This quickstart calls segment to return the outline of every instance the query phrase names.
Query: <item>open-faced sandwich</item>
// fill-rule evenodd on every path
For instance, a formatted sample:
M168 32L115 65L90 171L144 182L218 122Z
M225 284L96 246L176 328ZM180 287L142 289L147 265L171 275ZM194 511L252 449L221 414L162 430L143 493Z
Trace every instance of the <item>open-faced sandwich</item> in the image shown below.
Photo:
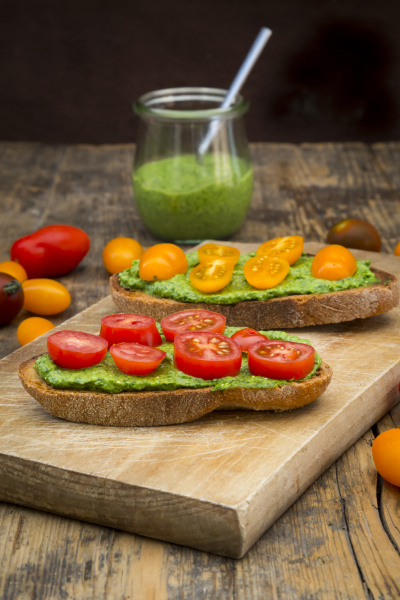
M108 315L101 320L100 336L78 331L62 330L49 335L47 342L48 352L21 364L18 373L24 387L51 415L72 421L101 425L124 426L150 426L175 424L194 420L216 409L241 409L282 411L297 408L313 402L325 391L331 379L332 371L307 340L288 335L281 331L258 331L247 328L226 327L225 316L214 312L194 309L180 312L167 317L158 324L150 317L132 314Z
M174 244L158 244L145 251L141 259L133 262L132 267L110 278L112 298L121 312L133 312L151 316L158 320L169 314L189 308L199 308L219 312L225 316L229 326L246 325L255 329L291 328L340 322L369 317L388 311L397 305L399 300L399 285L396 276L374 268L369 261L357 260L348 248L338 245L329 245L312 257L303 253L303 239L299 236L290 236L271 240L260 245L256 252L241 254L235 247L214 243L205 244L196 251L186 254Z

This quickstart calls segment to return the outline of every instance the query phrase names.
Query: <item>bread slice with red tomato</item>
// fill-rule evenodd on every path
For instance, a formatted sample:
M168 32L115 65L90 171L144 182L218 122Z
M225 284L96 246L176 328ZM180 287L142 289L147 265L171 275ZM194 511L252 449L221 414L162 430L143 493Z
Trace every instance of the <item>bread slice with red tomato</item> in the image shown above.
M137 313L153 317L158 321L166 316L185 309L203 309L218 312L226 317L228 326L242 326L244 322L247 327L259 330L296 328L314 325L330 324L370 317L389 311L399 303L399 281L393 274L371 267L372 271L380 282L363 287L320 294L302 294L275 298L259 301L248 300L227 305L181 302L170 299L152 296L140 291L131 291L122 287L117 273L110 278L110 286L112 298L120 311L126 313Z
M19 367L18 373L24 389L51 415L71 421L106 426L159 426L194 421L214 410L222 410L245 409L259 411L269 410L279 412L299 408L317 400L327 388L332 376L332 370L324 361L313 377L303 381L293 382L269 389L255 389L233 388L217 391L210 388L192 389L179 389L171 391L150 391L111 393L57 389L50 386L39 376L35 369L36 357L22 363Z

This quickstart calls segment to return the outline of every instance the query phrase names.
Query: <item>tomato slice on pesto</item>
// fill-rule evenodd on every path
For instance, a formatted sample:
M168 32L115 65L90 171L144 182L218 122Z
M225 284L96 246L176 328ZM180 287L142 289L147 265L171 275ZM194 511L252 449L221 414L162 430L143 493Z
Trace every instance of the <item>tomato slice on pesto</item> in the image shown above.
M257 342L264 341L268 340L268 337L260 333L256 330L249 328L245 328L235 332L231 337L240 347L243 352L248 352L249 347Z
M221 334L207 332L180 333L175 337L174 344L174 362L177 369L191 376L208 380L230 376L237 376L241 368L242 355L240 348L236 342L230 338Z
M47 338L47 346L50 357L56 365L69 369L79 369L93 366L101 362L106 356L108 344L103 338L95 335L80 331L66 330L54 332Z
M163 318L161 321L161 326L167 342L173 342L176 335L180 333L202 331L220 333L224 333L226 322L226 318L222 315L216 312L199 309L193 309L191 310L183 310Z
M149 346L157 346L162 343L162 339L156 325L154 318L148 316L133 314L122 313L105 316L101 320L100 336L108 341L108 348L115 344L126 342L138 343Z
M147 375L156 369L165 357L166 353L160 349L136 343L118 343L110 347L110 352L117 367L124 373L131 375Z
M250 346L248 350L248 366L251 374L281 380L301 379L306 376L312 371L315 361L315 351L313 347L307 344L277 340L274 341L270 340L266 342L262 341Z

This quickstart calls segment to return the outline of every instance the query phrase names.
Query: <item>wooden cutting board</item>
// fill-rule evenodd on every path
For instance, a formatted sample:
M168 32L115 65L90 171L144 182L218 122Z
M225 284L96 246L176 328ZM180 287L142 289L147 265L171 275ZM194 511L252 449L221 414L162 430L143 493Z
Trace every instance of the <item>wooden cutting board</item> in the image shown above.
M398 387L400 376L400 309L396 308L389 313L368 319L342 324L289 331L312 341L325 361L333 367L334 375L330 386L323 396L313 404L289 413L230 411L212 413L193 423L155 428L109 428L72 423L49 416L23 389L15 372L20 361L45 351L45 335L0 361L0 499L236 558L242 557L255 542L322 472L399 400ZM63 327L98 333L101 317L117 310L109 296L66 322ZM375 266L400 276L400 257L355 251L357 258L371 258ZM310 243L305 250L315 252L322 246ZM237 244L242 251L254 249L253 245Z

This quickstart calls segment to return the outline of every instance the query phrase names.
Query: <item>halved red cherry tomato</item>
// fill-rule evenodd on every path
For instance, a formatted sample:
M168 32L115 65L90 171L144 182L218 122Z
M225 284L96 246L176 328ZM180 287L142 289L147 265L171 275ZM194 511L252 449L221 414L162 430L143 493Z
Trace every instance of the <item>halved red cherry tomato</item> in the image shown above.
M197 290L207 293L211 293L216 292L224 288L231 280L233 273L233 265L222 259L214 259L214 260L202 262L198 265L190 272L189 277L192 284Z
M311 271L312 275L317 278L329 280L337 280L346 278L352 276L357 269L357 263L355 258L351 252L343 246L333 244L335 245L326 246L316 254L312 262Z
M183 274L187 272L188 266L187 259L184 251L175 244L167 243L161 243L153 246L147 249L143 254L140 260L139 267L139 274L140 278L146 281L166 280L171 278L177 274Z
M290 268L289 263L284 259L276 257L271 257L262 255L258 255L247 260L244 266L244 276L249 284L258 289L268 289L274 287L283 281L288 273Z
M185 332L193 332L202 331L220 333L224 333L226 322L226 318L221 314L210 311L197 309L191 310L184 310L165 317L161 321L161 326L167 342L173 342L176 335Z
M242 354L239 346L230 338L221 334L205 332L198 332L196 333L181 333L176 336L174 342L174 359L176 368L185 373L192 376L204 379L211 379L229 376L235 376L239 373L242 359Z
M221 244L209 243L202 245L198 250L198 256L200 262L208 262L208 261L220 258L225 260L234 266L238 261L240 257L240 251L234 247Z
M107 342L101 337L81 331L65 330L54 332L47 338L47 346L50 357L59 366L70 369L79 369L96 365L103 360L107 352Z
M303 238L300 236L286 236L284 237L279 237L268 241L260 245L257 251L257 255L264 255L273 256L287 260L290 265L297 261L301 255L303 250Z
M136 343L120 343L114 345L110 348L110 352L118 369L127 374L134 375L146 375L155 370L166 356L165 352L157 348L151 347Z
M231 337L240 347L243 352L247 352L249 347L257 342L264 341L268 340L269 338L255 330L250 328L245 328L235 332Z
M277 340L271 340L266 342L259 342L249 347L248 354L248 363L249 369L252 374L266 377L273 379L284 380L299 379L304 377L310 373L314 366L315 360L315 351L313 347L307 344Z
M132 314L119 313L106 316L101 319L101 323L100 336L108 341L108 348L115 344L126 342L131 342L149 346L158 346L163 342L156 326L154 318L148 316Z

